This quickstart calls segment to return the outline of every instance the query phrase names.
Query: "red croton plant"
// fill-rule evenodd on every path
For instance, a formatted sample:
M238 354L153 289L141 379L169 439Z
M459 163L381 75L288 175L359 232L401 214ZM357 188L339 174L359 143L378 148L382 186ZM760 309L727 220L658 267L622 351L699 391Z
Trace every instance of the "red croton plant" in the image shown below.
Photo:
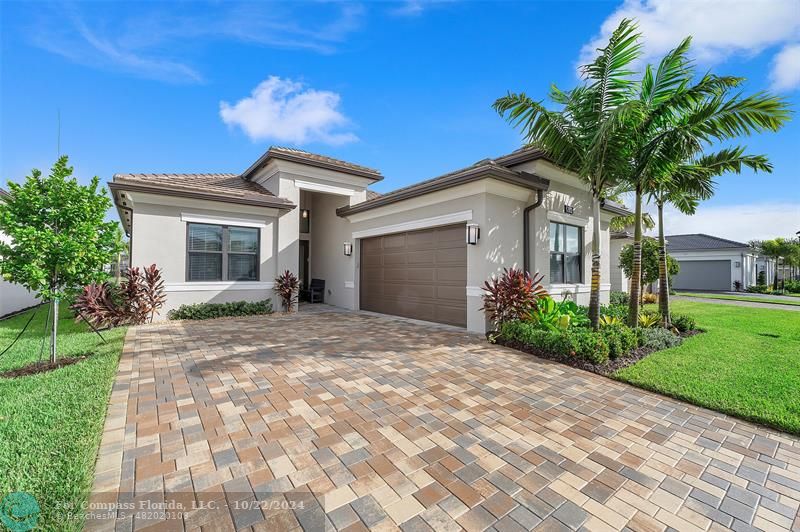
M482 296L484 305L481 309L487 313L491 321L497 326L507 321L524 318L536 305L538 299L549 295L541 283L544 276L538 272L532 276L529 272L514 268L506 268L501 276L492 278L485 282L483 289L486 293Z
M126 324L141 324L153 321L154 316L164 304L166 297L160 270L154 264L143 269L137 267L129 268L124 272L124 280L118 287L106 282L101 284L95 283L86 286L71 307L76 313L78 319L85 319L96 327L113 327Z

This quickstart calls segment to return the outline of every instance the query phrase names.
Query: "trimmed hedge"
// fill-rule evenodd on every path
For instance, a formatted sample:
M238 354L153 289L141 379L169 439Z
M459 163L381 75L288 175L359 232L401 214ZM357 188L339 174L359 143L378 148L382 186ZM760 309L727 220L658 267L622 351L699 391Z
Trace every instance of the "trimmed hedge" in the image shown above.
M171 320L201 320L225 317L230 317L269 314L273 312L271 301L269 298L262 301L254 302L241 301L224 303L203 303L188 305L182 305L178 308L168 312L168 318Z
M604 338L609 347L609 358L614 359L623 356L632 351L638 347L638 338L635 330L623 325L616 325L602 328L599 332Z
M603 364L609 360L609 346L602 331L596 332L582 328L576 328L560 331L542 330L532 324L520 321L511 321L501 325L500 333L503 338L515 341L535 347L544 351L565 356L579 357L594 364Z

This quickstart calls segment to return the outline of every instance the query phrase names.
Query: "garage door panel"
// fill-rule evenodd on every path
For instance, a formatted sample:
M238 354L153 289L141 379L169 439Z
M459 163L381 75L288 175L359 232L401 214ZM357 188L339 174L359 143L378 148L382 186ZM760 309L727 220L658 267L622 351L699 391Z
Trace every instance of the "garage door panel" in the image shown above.
M467 251L464 239L464 225L457 225L363 239L361 243L362 247L360 296L362 309L423 320L466 326L466 303Z
M673 278L673 288L677 289L694 290L731 290L731 260L711 260L689 261L679 261L680 267L680 273Z

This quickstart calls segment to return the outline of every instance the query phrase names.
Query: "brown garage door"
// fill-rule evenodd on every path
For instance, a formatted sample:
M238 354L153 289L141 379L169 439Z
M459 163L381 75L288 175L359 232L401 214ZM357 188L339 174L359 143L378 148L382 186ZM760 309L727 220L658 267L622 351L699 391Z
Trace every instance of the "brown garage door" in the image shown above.
M360 301L361 309L423 320L462 326L466 327L466 308L467 252L465 240L465 226L461 224L363 239L361 243L361 268Z

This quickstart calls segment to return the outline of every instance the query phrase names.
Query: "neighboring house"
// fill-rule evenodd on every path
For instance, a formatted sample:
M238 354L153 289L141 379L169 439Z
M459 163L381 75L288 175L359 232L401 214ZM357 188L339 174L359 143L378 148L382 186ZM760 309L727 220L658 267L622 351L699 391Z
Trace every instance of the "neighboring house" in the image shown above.
M625 274L623 270L620 266L620 255L624 246L634 243L633 234L627 231L616 231L610 233L610 286L612 291L618 291L629 292L630 288L630 280Z
M680 272L672 280L674 290L697 290L728 291L733 290L736 281L741 282L743 289L757 283L757 262L759 255L747 244L704 234L666 235L668 253L680 263Z
M38 303L38 299L25 288L19 285L8 282L0 277L0 317L8 315L32 306ZM0 231L0 241L7 243L11 241L8 237ZM3 201L3 197L8 194L0 188L0 201Z
M325 280L325 302L340 307L373 311L460 326L478 332L486 331L481 285L506 267L524 267L544 274L546 285L556 299L571 294L581 303L588 304L592 230L591 195L584 181L548 162L540 151L528 148L494 159L485 159L460 170L379 196L367 188L383 178L377 170L300 150L272 147L241 174L117 174L109 185L130 243L131 265L140 266L155 263L163 270L169 310L185 303L272 299L275 276L287 269L297 274L305 285L312 279ZM609 301L609 221L614 215L630 213L623 206L609 202L601 209L602 301Z

